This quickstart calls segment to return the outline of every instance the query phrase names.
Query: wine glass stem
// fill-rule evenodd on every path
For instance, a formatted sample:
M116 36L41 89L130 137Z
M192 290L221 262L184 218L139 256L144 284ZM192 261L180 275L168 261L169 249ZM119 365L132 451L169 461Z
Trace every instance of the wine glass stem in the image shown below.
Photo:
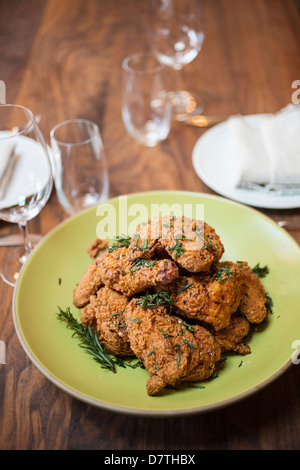
M184 90L183 79L183 68L181 67L179 68L174 69L174 85L173 90L176 92L180 92Z
M26 222L22 224L18 224L21 231L23 235L24 247L24 258L27 258L31 252L32 250L32 245L30 241L29 242L28 230L28 226L27 222Z

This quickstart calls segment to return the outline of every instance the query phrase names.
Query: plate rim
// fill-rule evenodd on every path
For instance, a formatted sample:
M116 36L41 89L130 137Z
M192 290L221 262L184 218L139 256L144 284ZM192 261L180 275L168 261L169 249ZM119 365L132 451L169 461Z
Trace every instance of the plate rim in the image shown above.
M19 328L16 307L19 283L26 265L24 265L21 270L13 292L12 303L12 313L15 330L18 338L23 349L36 368L51 382L61 390L84 403L112 412L125 414L134 416L164 418L169 417L186 416L200 414L220 409L240 401L251 396L271 383L287 371L292 364L292 358L288 359L285 363L270 376L263 381L247 390L232 397L209 404L197 407L188 408L164 409L151 409L135 408L118 405L113 405L91 397L83 392L79 392L56 377L42 365L31 351ZM172 194L202 197L219 201L227 204L241 207L247 211L253 212L273 225L287 237L296 249L300 251L300 247L296 241L291 235L268 216L255 208L222 196L193 191L177 190L154 190L156 191L137 192L113 197L104 202L103 204L115 201L124 196L131 197ZM50 236L77 217L81 217L83 213L94 210L98 206L94 206L64 220L51 229L37 245L45 243Z
M231 200L240 203L263 209L295 209L300 208L300 195L295 196L295 202L291 202L290 204L282 203L281 205L267 204L262 197L262 201L254 201L250 198L248 199L244 192L241 196L236 194L234 190L225 190L218 188L216 184L202 171L199 165L198 146L199 148L203 138L208 135L210 136L215 130L224 127L228 124L228 119L214 126L207 130L198 138L193 147L192 154L192 161L193 167L197 175L207 186L218 194ZM243 118L254 123L265 116L270 115L267 113L262 113L256 114L243 115Z

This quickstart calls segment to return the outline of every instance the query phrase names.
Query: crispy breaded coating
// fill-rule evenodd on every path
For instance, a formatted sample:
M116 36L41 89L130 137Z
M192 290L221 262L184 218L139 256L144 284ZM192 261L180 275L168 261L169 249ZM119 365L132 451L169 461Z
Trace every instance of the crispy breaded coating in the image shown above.
M89 247L88 246L87 252L91 258L97 258L102 253L108 249L109 245L109 244L108 240L104 239L105 240L101 239L98 238L94 240Z
M141 292L151 287L159 285L166 285L173 281L178 275L178 268L173 261L169 259L153 260L144 260L142 264L133 265L129 259L130 249L125 247L121 247L107 254L102 260L99 269L104 284L128 296L132 296L136 293Z
M203 310L203 316L201 319L212 325L216 331L227 327L230 323L231 316L237 309L240 303L241 299L240 277L241 271L237 264L230 262L223 262L218 264L213 278L206 283L207 301Z
M78 285L73 292L73 304L78 308L84 307L89 301L90 296L96 293L100 287L104 284L128 296L132 296L136 293L157 285L165 285L173 281L178 275L178 267L170 259L143 261L143 264L134 264L129 259L129 249L125 247L121 247L111 252L107 251L97 258L84 272Z
M99 269L99 266L104 255L102 255L92 263L91 263L83 274L78 285L76 287L73 292L73 303L75 307L80 308L84 307L89 301L90 296L96 293L100 287L103 283L102 279L102 275Z
M171 294L175 311L186 318L197 319L205 307L207 296L206 286L204 280L196 276L180 276L167 287L168 291Z
M169 286L169 290L172 295L174 308L182 316L196 320L206 322L218 330L225 328L230 324L231 315L237 310L241 299L240 278L241 271L237 264L230 262L218 263L213 273L207 276L184 276L177 279Z
M158 394L165 386L178 387L182 382L203 380L212 376L215 370L215 364L220 358L221 350L211 334L205 329L200 326L189 326L181 319L173 315L169 315L167 309L163 306L148 308L143 308L138 299L132 299L125 310L125 316L128 327L128 333L131 347L137 357L142 361L150 376L146 383L147 393L152 396Z
M243 355L251 353L249 346L244 342L251 329L251 324L261 323L267 315L267 300L270 300L259 277L269 272L268 267L262 268L257 265L252 271L246 262L220 261L225 249L214 229L205 222L184 217L161 216L138 226L135 234L116 237L116 242L109 247L106 240L96 239L88 249L89 256L98 258L84 271L78 286L73 290L73 304L81 310L81 321L84 326L89 325L96 331L99 339L108 353L117 356L137 356L149 373L146 389L149 396L154 396L167 387L177 388L187 382L201 381L212 377L221 354L230 351Z
M266 301L267 303L266 293L263 285L261 281L257 276L255 272L250 269L247 263L243 263L243 268L241 272L241 276L242 294L239 310L241 314L245 315L249 322L257 324L262 322L265 318L267 314Z
M224 247L214 229L205 222L192 220L186 217L176 217L162 216L143 225L139 226L132 239L130 247L131 255L132 260L140 257L151 256L155 253L165 250L172 259L182 268L194 273L199 272L208 271L212 264L219 261L224 252Z
M137 226L135 233L131 237L131 241L129 247L129 257L130 261L134 261L140 258L150 258L156 255L160 249L159 240L164 232L164 227L161 218L153 220L149 219L148 221Z
M128 298L120 293L105 286L99 289L96 295L90 296L90 303L81 310L81 321L85 327L88 323L95 329L100 340L108 353L118 356L132 356L134 355L130 347L127 331L127 327L124 316L124 312L126 307L129 302Z
M89 325L98 332L97 329L96 311L95 304L97 296L96 294L89 296L89 302L81 309L80 314L81 321L83 325L86 328L88 324Z
M220 345L222 352L233 351L237 353L245 355L250 353L251 351L248 345L243 343L243 339L247 336L250 330L250 325L247 319L243 317L238 315L234 315L231 319L229 326L223 329L216 331L212 332L218 344Z
M190 272L196 273L201 272L206 272L210 269L212 264L218 262L224 251L223 246L219 238L216 234L214 229L205 223L203 229L196 233L194 229L196 227L195 222L191 221L186 232L185 238L181 240L176 236L175 227L174 228L174 235L169 239L161 239L160 244L180 266Z

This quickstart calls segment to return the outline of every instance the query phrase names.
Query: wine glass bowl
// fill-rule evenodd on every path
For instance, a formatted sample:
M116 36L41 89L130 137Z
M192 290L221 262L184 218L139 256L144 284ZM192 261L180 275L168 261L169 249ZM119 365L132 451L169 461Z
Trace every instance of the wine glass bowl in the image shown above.
M99 128L97 124L89 120L83 119L72 119L57 124L50 132L50 136L54 165L54 179L57 196L60 203L69 215L73 215L83 210L96 205L107 200L109 195L109 179L107 167L106 156Z
M8 250L7 257L3 260L1 276L8 284L14 285L19 271L31 252L32 246L27 233L27 222L37 216L49 199L53 187L51 165L46 144L39 128L31 111L23 106L7 104L9 105L0 105L0 218L8 222L18 224L24 235L24 246Z
M143 145L150 147L155 146L166 139L170 130L171 109L168 99L168 95L164 85L164 67L155 56L154 54L144 53L136 53L125 58L122 63L123 71L123 91L122 114L124 124L129 134L135 139Z
M168 66L178 70L195 59L200 51L203 43L204 35L202 31L197 32L197 22L193 26L194 18L188 18L189 24L181 24L177 13L171 11L167 16L163 15L162 19L168 23L168 27L164 24L159 25L161 20L159 16L154 16L154 22L151 31L151 36L153 51L161 62Z
M193 61L198 55L202 47L204 39L204 34L202 24L202 9L200 0L150 0L149 27L149 36L152 48L154 53L160 62L172 68L176 71L180 72L182 68ZM190 92L177 88L169 94L170 101L173 106L173 115L186 114L195 111L196 107L198 113L203 112L203 100L195 98Z

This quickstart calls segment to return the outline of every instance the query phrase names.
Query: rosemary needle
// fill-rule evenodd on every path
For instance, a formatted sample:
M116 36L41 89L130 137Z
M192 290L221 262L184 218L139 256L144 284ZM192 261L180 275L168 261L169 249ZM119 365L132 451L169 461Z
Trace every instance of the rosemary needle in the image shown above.
M64 311L59 307L58 319L67 323L67 327L73 331L73 336L78 337L81 341L80 346L93 356L96 361L101 364L102 367L110 370L115 373L116 369L114 364L108 355L104 347L101 343L97 336L96 331L89 325L86 327L79 323L72 314L69 307Z

